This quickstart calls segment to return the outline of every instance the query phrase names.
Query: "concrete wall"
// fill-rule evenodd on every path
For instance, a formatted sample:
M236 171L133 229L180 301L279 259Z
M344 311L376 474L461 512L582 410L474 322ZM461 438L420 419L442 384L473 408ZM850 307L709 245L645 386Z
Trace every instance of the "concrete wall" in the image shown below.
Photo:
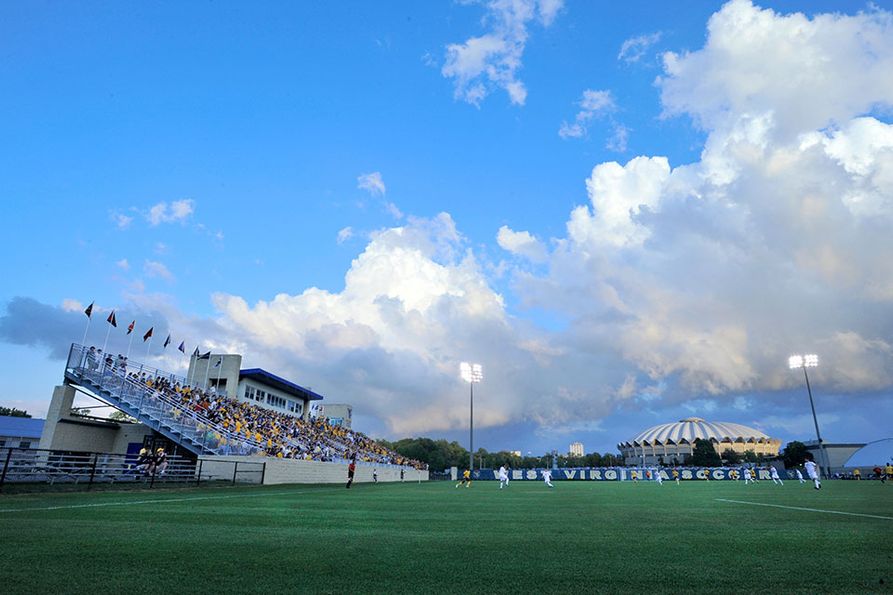
M39 445L39 449L50 449L58 421L63 417L68 417L71 409L76 391L71 385L63 384L55 387L47 413Z
M209 359L202 360L193 355L190 359L188 377L192 386L203 386L207 377L209 385L214 385L219 376L220 381L226 380L225 392L229 398L236 398L237 389L239 382L239 373L243 356L236 354L211 354ZM218 368L214 365L222 358L222 363Z
M323 417L330 419L342 419L341 426L351 429L352 419L352 406L348 404L326 403L321 402L318 406L317 415Z
M347 464L266 457L224 456L205 456L199 458L202 462L202 474L204 479L208 474L225 477L228 472L230 478L233 472L232 462L236 461L248 463L266 463L263 485L288 484L347 484ZM364 465L357 465L355 483L371 483L373 467L378 469L378 482L400 482L400 467L384 466L375 467ZM406 467L405 472L405 481L409 482L428 481L428 471L419 471ZM246 465L246 470L250 467Z
M152 434L152 429L141 424L121 424L110 422L93 421L80 419L70 414L76 390L71 386L66 384L55 387L38 448L42 449L117 453L126 453L128 444L132 442L142 443L144 436Z

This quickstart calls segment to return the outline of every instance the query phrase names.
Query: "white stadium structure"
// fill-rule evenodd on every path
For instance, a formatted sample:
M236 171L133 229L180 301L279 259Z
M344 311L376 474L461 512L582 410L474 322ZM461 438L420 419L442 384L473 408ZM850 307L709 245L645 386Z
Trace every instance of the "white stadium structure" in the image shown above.
M642 432L630 440L617 444L626 464L682 464L693 452L695 440L700 439L709 441L720 454L727 449L741 454L751 450L756 454L766 456L777 456L782 441L770 437L758 430L740 424L725 422L712 422L696 417L689 417L676 422L657 425Z

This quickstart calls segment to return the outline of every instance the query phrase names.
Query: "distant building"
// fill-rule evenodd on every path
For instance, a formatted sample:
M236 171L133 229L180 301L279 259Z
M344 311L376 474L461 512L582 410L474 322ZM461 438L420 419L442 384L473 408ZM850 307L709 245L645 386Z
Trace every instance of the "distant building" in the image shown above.
M260 368L241 369L242 356L237 354L212 354L204 359L192 355L187 376L187 382L194 385L203 385L206 381L209 388L232 399L248 402L253 405L305 419L309 418L312 401L321 401L323 397L306 388Z
M352 416L352 406L347 404L325 404L319 403L315 409L315 416L322 417L327 419L329 424L333 426L340 426L351 430Z
M584 445L580 442L572 442L569 447L569 452L570 456L579 457L584 456Z
M41 435L45 421L44 419L38 419L8 416L0 416L0 448L4 447L11 448L37 448Z
M741 454L751 450L758 456L771 457L777 455L781 444L780 440L770 437L758 430L740 424L725 422L712 422L696 417L690 417L677 422L658 425L643 431L635 437L618 445L626 465L681 464L692 455L696 439L707 440L721 456L726 449Z
M842 472L848 461L855 453L865 446L865 443L832 443L824 442L824 449L828 457L827 464L816 439L809 441L804 441L807 451L812 455L814 460L823 468L830 467L831 473Z
M893 438L888 438L870 442L855 452L845 464L845 467L852 468L858 467L863 469L863 471L869 471L876 467L882 467L889 462L893 462Z

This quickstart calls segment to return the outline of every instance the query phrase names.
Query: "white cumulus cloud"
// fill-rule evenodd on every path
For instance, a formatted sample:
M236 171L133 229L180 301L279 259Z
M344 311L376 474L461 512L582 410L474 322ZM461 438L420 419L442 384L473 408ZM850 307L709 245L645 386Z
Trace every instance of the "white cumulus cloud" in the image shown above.
M195 203L192 199L183 199L178 201L166 202L161 202L154 205L147 211L146 218L152 226L156 226L162 223L182 223L194 213Z
M580 109L572 122L563 121L559 129L558 133L561 138L579 138L587 135L589 122L596 118L604 117L616 110L616 104L612 93L608 90L594 90L588 89L583 92L579 105ZM625 152L627 145L628 129L617 123L613 123L614 133L605 146L610 149L619 152Z
M386 188L382 176L380 172L373 172L366 174L362 174L357 178L358 188L366 191L373 196L384 196L386 193Z
M67 298L63 300L61 307L63 311L69 312L73 312L82 311L85 309L82 303L75 299Z
M491 0L485 3L487 11L484 22L490 29L486 34L468 39L463 43L449 44L446 49L446 59L441 72L444 77L453 79L455 86L455 97L477 106L497 87L506 90L512 104L524 105L528 91L517 75L522 66L522 58L529 35L528 27L531 22L538 22L545 27L550 26L563 6L563 0Z
M594 163L589 177L579 180L579 205L568 212L564 235L543 242L528 232L500 227L495 240L504 250L540 262L534 273L527 264L510 258L507 297L498 292L485 251L472 246L446 212L429 219L407 217L405 224L376 231L346 271L341 291L298 286L250 304L238 295L216 294L214 321L180 321L205 337L211 324L222 348L246 355L246 365L260 365L354 404L359 415L382 421L382 432L395 436L461 428L467 424L467 389L458 377L458 362L472 360L484 364L485 381L476 421L483 427L528 421L545 428L592 426L615 411L684 409L745 412L771 401L774 418L762 415L765 426L808 433L808 422L778 411L802 411L802 376L787 370L786 359L794 351L819 353L822 363L809 377L823 392L844 396L823 401L825 420L842 419L849 404L893 387L893 233L893 126L881 116L893 103L893 92L881 66L893 60L890 13L878 11L847 15L784 15L733 0L712 17L703 49L666 56L659 88L666 113L694 118L707 137L698 160L674 164L665 156L641 154L629 160ZM562 322L546 329L524 314L527 308L552 314ZM825 75L837 90L823 94ZM808 93L791 81L813 86Z
M617 58L629 64L639 62L648 50L661 39L661 32L654 32L656 33L642 35L630 38L624 41L618 54Z
M146 260L143 269L145 276L152 278L160 278L170 282L174 280L174 276L167 267L163 263L156 261Z
M502 226L498 231L497 238L497 242L500 247L509 252L518 255L523 256L534 262L541 262L546 259L547 253L545 246L528 232L524 231L518 232L514 231L507 226Z
M112 217L117 227L122 230L129 228L133 221L133 217L118 213L114 213Z
M341 244L353 237L353 231L352 227L348 226L339 230L337 237L337 243Z

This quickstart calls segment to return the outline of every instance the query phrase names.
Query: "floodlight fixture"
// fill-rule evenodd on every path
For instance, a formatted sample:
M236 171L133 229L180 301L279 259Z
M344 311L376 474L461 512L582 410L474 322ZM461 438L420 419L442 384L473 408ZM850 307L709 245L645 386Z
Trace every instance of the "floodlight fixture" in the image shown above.
M803 369L805 379L807 387L814 424L821 455L824 460L824 469L827 477L831 474L830 463L819 429L810 383L807 371L808 368L813 368L818 366L818 355L814 354L810 354L800 355L798 354L790 356L788 361L790 369Z
M480 364L474 364L466 362L462 362L460 365L460 373L463 380L470 383L477 383L481 382L483 378L482 367Z
M470 421L469 426L470 430L469 445L469 472L473 471L474 465L473 436L473 387L475 383L480 383L483 378L482 366L478 364L466 362L460 362L460 374L463 380L469 383L470 389Z

